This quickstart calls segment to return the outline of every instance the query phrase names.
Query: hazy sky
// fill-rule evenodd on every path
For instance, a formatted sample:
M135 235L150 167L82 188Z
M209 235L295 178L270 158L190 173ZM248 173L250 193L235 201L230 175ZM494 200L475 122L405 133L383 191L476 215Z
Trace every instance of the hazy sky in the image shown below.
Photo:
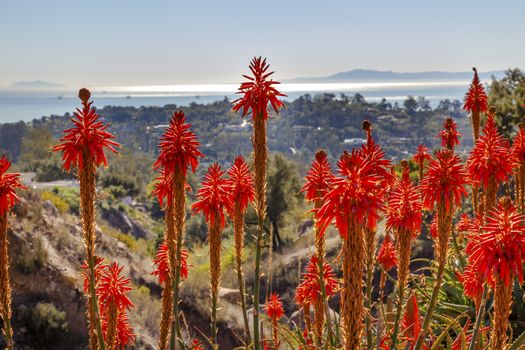
M482 71L524 66L525 0L469 1L463 0L429 1L416 0L352 1L263 0L255 1L99 0L82 1L70 0L0 0L0 87L19 81L42 80L61 83L71 86L84 85L97 86L237 82L253 55L262 55L267 57L278 78L321 76L358 68L401 71L441 70L464 71L475 65Z

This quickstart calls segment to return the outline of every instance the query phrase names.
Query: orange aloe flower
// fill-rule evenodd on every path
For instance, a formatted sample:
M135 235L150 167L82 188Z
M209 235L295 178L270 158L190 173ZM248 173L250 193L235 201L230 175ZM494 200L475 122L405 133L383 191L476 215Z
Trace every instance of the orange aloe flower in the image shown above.
M127 294L131 291L131 280L121 275L123 267L113 262L113 265L104 266L100 274L97 286L97 293L99 297L103 331L109 349L119 348L123 348L127 345L133 343L135 338L127 316L127 311L134 306Z
M159 283L160 285L164 284L167 280L169 275L170 270L169 263L169 249L167 244L164 242L159 245L154 261L153 261L156 268L152 275L158 276ZM187 279L189 270L188 269L187 259L188 257L188 251L183 248L181 254L181 270L180 275L182 279Z
M442 147L444 147L452 150L455 146L460 144L459 139L462 135L457 130L457 125L455 121L450 117L445 119L443 126L443 130L439 134L442 140Z
M492 177L497 184L508 180L513 168L513 159L510 150L508 141L500 134L497 128L492 114L489 114L483 129L482 134L471 150L467 163L467 167L471 178L487 188Z
M321 200L331 187L334 178L329 161L325 152L320 150L315 153L315 159L312 163L312 165L306 175L306 182L300 191L305 192L305 198L309 201Z
M217 221L220 228L222 229L225 224L225 212L231 210L233 204L231 195L232 187L231 183L224 177L225 171L221 169L220 164L214 163L208 168L208 172L206 173L202 182L202 186L197 193L198 201L192 205L193 214L201 211L209 225L213 225Z
M318 220L316 224L321 234L325 232L327 228L334 220L341 237L347 239L350 218L355 219L360 226L366 224L373 228L379 217L379 211L383 210L384 206L383 196L385 195L386 189L380 185L381 177L375 174L375 166L369 158L364 157L363 153L353 149L351 153L345 151L341 157L337 164L340 176L334 177L332 184L332 188L328 191L323 199L324 203L317 213Z
M208 168L208 172L205 174L202 186L197 193L197 199L199 200L192 205L192 213L202 212L208 224L208 234L210 261L210 277L212 322L211 337L214 342L217 343L217 308L221 269L221 234L225 224L225 212L230 212L233 204L230 194L232 189L229 181L223 176L225 173L217 163L214 164Z
M278 91L274 86L280 83L268 78L275 72L268 72L269 65L266 63L266 59L259 57L254 57L250 63L250 67L253 77L247 75L243 75L248 81L241 84L238 93L244 96L234 101L233 111L237 112L241 109L243 117L251 113L254 119L260 116L266 121L268 118L268 105L270 104L276 113L284 106L283 102L278 98L286 96Z
M121 145L112 140L115 136L107 131L108 125L98 120L100 117L92 106L93 102L89 102L90 94L89 90L82 88L79 92L79 98L81 99L83 106L82 110L78 109L70 120L74 125L72 128L64 130L65 136L59 140L63 143L53 147L52 151L59 151L63 153L64 167L65 171L70 171L74 167L83 168L86 161L85 156L92 157L95 166L103 165L107 167L107 158L105 154L105 148L117 154L116 148Z
M473 68L474 76L468 91L464 99L464 109L470 112L475 111L484 112L488 112L488 98L485 92L483 85L479 79L478 74L476 68Z
M178 111L173 114L168 127L160 140L159 145L160 153L158 158L154 165L155 169L163 168L170 172L177 171L181 171L185 173L190 166L193 172L196 170L199 158L204 156L198 149L200 145L195 134L190 130L191 124L186 122L185 114L181 111Z
M13 334L10 321L11 317L11 290L9 278L9 264L7 231L8 227L8 213L15 204L20 201L16 193L16 189L27 189L20 183L20 175L15 173L8 173L11 164L4 155L0 160L0 319L3 325L2 329L6 339L6 349L13 350Z
M272 293L267 303L265 304L264 309L271 321L272 325L272 335L275 349L279 349L279 343L277 322L284 316L284 311L282 302L280 297L276 293Z
M419 314L418 301L413 293L408 299L405 309L405 312L401 321L401 328L403 336L403 340L407 341L409 345L408 349L413 350L415 346L416 341L421 332L422 328L421 320ZM427 345L423 345L423 349L427 349Z
M306 271L302 275L302 282L296 290L296 301L302 305L306 303L310 304L314 303L322 297L321 288L319 281L319 275L320 277L318 259L314 253L310 259L306 267ZM335 295L339 288L339 282L333 270L333 268L329 263L325 262L322 274L325 287L326 296L329 297Z
M523 283L523 265L525 261L525 215L517 212L509 197L503 197L494 209L489 212L485 219L486 221L479 233L473 241L469 242L468 250L469 254L469 261L472 265L472 269L480 273L485 282L491 284L494 289L494 312L491 336L491 349L498 350L505 348L507 340L508 319L511 311L513 295L512 296L513 280L517 277L520 283Z
M466 95L465 95L463 108L471 113L473 130L474 141L478 141L477 140L479 136L479 131L481 119L481 113L486 113L488 110L488 98L486 94L483 86L479 79L478 74L476 68L473 68L474 76L472 82Z
M242 110L242 117L252 114L253 128L252 142L254 151L253 156L255 191L255 209L258 219L258 226L256 238L254 289L253 287L254 314L253 321L254 343L254 349L259 350L261 345L259 332L260 328L259 315L260 284L261 278L261 254L264 231L263 225L266 214L266 170L268 158L267 139L267 121L269 117L269 109L273 108L276 113L285 105L278 97L286 96L276 89L277 82L269 78L274 72L268 72L269 66L263 58L259 57L251 60L250 67L253 77L244 75L248 81L242 83L237 93L243 96L233 102L232 111L237 112Z
M428 152L430 149L426 147L422 144L419 144L417 148L417 153L413 156L413 160L418 164L419 172L419 179L420 181L423 177L424 167L425 161L428 161L431 157L431 156Z
M389 234L386 234L381 246L379 250L376 258L379 265L381 265L386 272L389 272L392 268L396 267L398 262L395 250L394 245L391 241Z
M229 179L227 180L231 189L230 195L232 203L238 205L238 208L241 214L245 213L249 204L255 199L255 194L253 182L253 177L251 172L242 156L237 156L232 165L228 170ZM234 209L236 205L232 205L229 209ZM233 211L229 214L233 216Z
M402 231L407 233L410 237L408 243L415 239L420 229L422 221L422 216L421 211L422 205L419 192L414 183L410 180L408 164L403 167L402 178L396 182L389 194L388 201L387 216L387 220L386 224L388 228L395 230L397 232Z
M11 163L4 154L0 160L0 216L2 216L6 213L11 210L13 206L19 202L19 198L16 193L16 189L27 189L20 181L20 174L16 173L8 173Z
M421 182L422 198L424 207L429 210L433 209L435 203L444 203L446 209L448 212L453 205L460 206L462 199L467 193L464 187L467 183L467 175L462 165L459 157L452 151L448 149L442 149L436 153L435 158L431 158L429 162L429 167L426 175Z
M479 271L487 282L497 279L506 285L510 285L514 277L517 277L522 284L523 280L523 265L525 262L525 227L524 222L525 218L524 214L518 213L512 204L501 202L494 208L486 218L486 222L481 228L479 233L469 242L469 246L467 250L469 254L469 260L473 263L475 271Z
M255 193L252 173L251 172L242 156L237 156L232 165L228 170L229 179L227 180L231 186L230 199L232 203L231 208L227 208L234 227L234 243L237 280L241 301L241 306L245 330L245 334L247 343L251 342L249 322L247 313L245 293L245 285L242 265L244 245L244 215L249 204L253 202L255 198Z

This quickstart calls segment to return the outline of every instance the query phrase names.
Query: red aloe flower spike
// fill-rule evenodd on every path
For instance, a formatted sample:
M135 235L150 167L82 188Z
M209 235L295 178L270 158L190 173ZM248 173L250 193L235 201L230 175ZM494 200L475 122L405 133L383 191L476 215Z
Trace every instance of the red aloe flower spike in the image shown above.
M278 321L279 320L284 316L284 312L283 305L281 299L278 294L274 293L272 293L267 303L265 304L264 309L270 319Z
M361 146L362 151L364 156L370 159L373 166L373 171L376 175L380 177L380 181L382 186L386 187L390 187L394 183L395 177L392 172L393 167L389 159L385 159L385 154L379 144L375 143L371 133L372 129L372 124L368 120L364 120L362 124L362 129L366 132L367 138L367 142Z
M190 350L205 350L204 346L199 340L195 339L194 339L190 348Z
M95 281L99 281L103 270L108 266L102 263L104 259L102 257L96 256L95 256L95 269L94 267L95 275ZM82 272L81 271L83 278L84 276L84 281L83 288L85 293L88 294L89 292L89 268L88 264L85 260L81 266Z
M374 173L374 166L369 158L365 158L361 152L353 149L351 153L344 152L337 164L339 172L341 176L334 178L332 182L332 189L327 193L323 199L324 203L317 213L317 220L316 225L320 234L323 234L334 219L338 230L343 239L347 238L350 217L355 218L360 225L366 224L373 228L384 205L383 198L387 190L380 183L381 178Z
M409 349L411 350L414 349L415 343L421 331L421 321L419 313L418 302L414 294L412 294L407 301L404 315L401 321L401 327L404 338L410 345Z
M166 200L166 203L172 203L173 197L173 173L165 168L160 168L160 175L155 179L154 188L151 192L152 196L156 197L161 207L164 205L164 200ZM191 192L191 187L187 182L185 186L186 191Z
M254 77L243 75L248 81L241 84L238 93L244 96L234 101L233 111L237 112L242 109L242 117L252 113L253 119L261 117L266 121L268 118L268 104L270 104L276 113L284 106L283 102L279 100L279 97L286 97L273 86L280 83L268 78L275 72L268 72L269 65L260 57L254 57L249 66Z
M20 175L15 173L7 173L11 164L4 155L0 160L0 318L2 321L2 325L0 333L4 334L5 338L5 348L9 350L13 350L13 333L10 320L12 315L11 302L11 290L9 274L9 261L10 261L8 249L8 212L19 200L16 193L16 189L27 189L21 183L19 179Z
M221 233L225 223L225 211L230 212L233 205L231 195L231 186L228 180L223 177L224 172L216 162L207 169L201 188L197 194L198 201L192 205L192 209L193 213L202 212L208 224L208 235L210 262L210 279L212 320L211 329L211 337L216 345L217 341L217 308L221 268L221 262L220 258L221 250Z
M471 151L467 162L467 166L470 176L473 180L478 182L485 188L487 188L491 179L497 183L499 183L507 181L512 172L513 165L513 161L509 147L509 143L499 132L497 128L492 114L489 114L481 135Z
M152 275L158 276L160 285L164 284L167 279L169 275L170 270L169 261L169 249L167 244L164 242L159 245L154 262L156 268ZM181 266L180 277L183 279L187 279L189 270L187 264L188 252L186 249L182 249L181 254Z
M253 177L251 172L242 156L238 156L228 171L229 178L228 181L231 187L230 197L232 204L229 214L233 223L234 229L235 268L237 276L237 281L240 294L240 299L245 331L246 343L251 343L251 339L248 315L246 309L245 286L243 271L244 226L244 214L247 210L248 204L253 202L255 198L255 194Z
M387 228L397 231L403 230L411 235L410 241L414 240L421 227L422 220L420 195L418 190L414 183L410 180L408 163L404 160L402 177L394 186L389 194L388 200L389 204L387 211Z
M255 194L252 174L242 156L237 156L235 159L233 164L228 171L229 179L227 180L231 189L230 195L231 201L234 205L229 209L232 209L237 205L241 213L245 213L249 203L253 202L255 198Z
M518 132L515 137L513 143L511 150L511 152L514 158L515 162L515 166L525 164L525 126L520 124Z
M525 262L525 227L524 222L525 218L524 214L518 213L508 197L501 200L499 204L492 210L486 218L486 222L481 229L479 234L475 237L468 248L469 260L473 265L473 269L480 272L486 282L490 282L491 280L500 281L507 286L511 285L513 278L517 277L521 284L523 281L523 265Z
M19 202L19 198L16 193L16 189L27 189L20 181L20 174L16 173L7 173L11 165L11 163L5 155L0 159L0 216L2 216L12 208L15 204Z
M488 99L484 89L478 77L476 68L473 68L474 73L474 77L467 93L464 100L464 106L463 108L471 113L473 130L474 141L478 141L477 140L479 136L479 131L481 118L480 114L488 111Z
M419 180L423 179L423 174L425 161L426 161L430 160L431 156L428 152L429 148L425 147L423 144L419 144L418 148L417 149L417 153L413 156L413 160L418 164L419 172Z
M326 154L323 150L320 150L315 153L315 158L310 169L306 175L306 184L302 187L301 192L305 192L305 196L308 201L314 201L322 198L331 187L334 176L332 172L331 167Z
M113 265L105 266L101 272L97 286L97 293L100 304L100 309L103 321L103 331L109 348L120 347L124 348L124 346L133 341L134 337L133 332L126 314L127 311L134 306L127 295L131 290L131 280L121 275L123 268L116 263L111 264Z
M462 284L464 288L464 295L468 297L474 301L476 305L476 310L478 309L481 299L483 292L484 285L483 276L477 271L473 265L468 265L465 269L463 273L459 277L459 279Z
M473 79L464 100L464 109L470 112L475 111L484 112L488 112L488 98L486 94L483 86L478 76L477 70L474 66L474 69L473 67L474 75Z
M107 167L107 159L105 153L105 148L117 154L116 148L121 145L111 140L115 137L107 131L108 124L105 125L97 119L100 117L92 106L93 102L89 102L90 94L89 90L82 88L78 93L83 105L82 111L78 108L71 120L74 125L72 128L64 130L65 136L59 140L63 143L52 148L53 151L59 151L63 153L64 167L65 171L70 171L74 167L83 168L86 161L85 157L92 157L95 166L103 165Z
M463 198L467 193L464 187L467 183L467 175L462 165L459 157L452 151L448 149L442 149L436 153L435 158L430 159L428 170L421 183L421 188L423 204L426 209L432 210L435 203L444 202L447 213L453 205L459 206Z
M279 348L279 343L277 322L284 316L284 311L282 302L280 297L276 293L272 293L267 303L265 304L264 309L267 314L271 320L272 326L272 336L274 344L274 348L277 349Z
M158 158L154 165L154 169L165 168L168 172L179 171L186 173L189 166L194 171L196 170L199 158L204 156L198 149L200 145L195 134L190 130L191 124L186 122L185 114L181 111L178 111L173 114L168 127L161 138L159 144L160 153Z
M393 268L397 266L397 258L394 245L391 241L390 236L387 232L377 255L377 261L383 268L387 273Z
M447 148L453 150L455 146L460 144L459 139L462 135L457 130L457 125L455 121L450 117L445 119L443 126L443 130L439 134L442 140L442 146Z
M221 169L220 165L215 163L208 168L208 172L205 174L202 186L197 193L198 201L192 205L192 210L194 214L200 212L202 212L208 224L213 225L214 221L219 219L220 228L223 228L225 224L225 211L231 211L233 204L230 194L232 189L231 184L227 179L223 177L225 171Z
M314 254L307 265L305 273L302 274L302 281L300 285L296 290L296 300L299 305L310 304L316 302L321 296L321 287L319 281L319 265L317 256ZM329 297L335 295L339 288L339 283L331 265L325 262L323 270L323 279L325 287L326 296Z
M116 263L113 264L104 268L103 269L97 285L97 293L99 296L99 301L101 305L101 310L106 310L110 303L115 303L119 310L129 310L133 305L133 304L126 294L131 290L131 280L121 275L124 266L120 266Z
M127 345L132 345L135 340L135 334L133 333L133 329L129 322L129 318L125 312L119 312L117 316L117 326L116 330L114 348L125 349ZM105 315L103 315L103 321L102 319L103 327L103 331L106 335L109 327L109 318Z

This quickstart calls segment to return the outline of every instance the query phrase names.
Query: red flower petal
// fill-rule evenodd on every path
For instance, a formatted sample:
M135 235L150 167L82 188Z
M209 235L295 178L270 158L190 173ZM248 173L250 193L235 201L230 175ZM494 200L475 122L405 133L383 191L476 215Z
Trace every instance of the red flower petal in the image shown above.
M268 316L273 320L277 320L281 319L284 315L284 311L283 306L281 299L276 293L272 293L267 303L265 304L264 309Z
M221 227L224 227L225 221L224 211L231 211L233 204L230 194L231 192L231 183L223 177L224 173L225 173L217 163L215 163L208 168L208 172L205 174L201 189L200 188L197 194L198 201L192 205L192 210L194 214L199 212L203 213L208 224L212 224L216 220L220 220Z
M113 141L114 136L107 131L108 124L104 125L101 121L97 121L100 117L92 106L92 102L88 102L89 92L85 89L81 89L78 96L82 98L83 109L78 109L71 120L74 125L72 128L64 130L65 136L59 140L63 143L53 147L52 151L59 151L63 153L64 169L68 171L75 167L82 169L86 161L83 157L90 156L96 166L102 165L107 166L107 159L105 153L105 148L117 154L116 148L121 145ZM83 99L82 93L87 91L87 98Z
M4 154L0 160L0 216L10 210L15 204L19 202L19 199L16 193L16 188L23 189L27 189L20 181L20 174L16 173L7 173L11 165L11 163Z
M267 73L269 66L261 57L254 57L250 63L250 67L253 77L247 76L243 76L250 81L242 83L238 91L243 96L233 102L233 111L237 112L241 109L243 117L251 113L253 118L263 117L266 121L268 118L268 109L270 104L276 113L285 105L277 98L285 96L273 86L280 83L267 78L274 72Z

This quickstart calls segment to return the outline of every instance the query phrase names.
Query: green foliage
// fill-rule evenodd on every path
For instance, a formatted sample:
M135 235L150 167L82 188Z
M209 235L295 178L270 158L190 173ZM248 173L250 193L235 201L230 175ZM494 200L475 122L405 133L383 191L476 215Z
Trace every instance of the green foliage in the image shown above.
M501 129L507 137L513 134L514 131L517 130L517 125L525 120L525 75L517 68L510 69L505 72L505 77L499 80L493 79L489 89L489 104L496 107L497 120Z
M68 325L66 317L66 313L57 309L54 304L50 303L38 302L31 312L31 321L30 325L31 329L34 333L35 337L42 341L51 341L68 331Z
M272 224L272 231L277 241L275 245L282 245L279 229L283 216L288 212L293 210L302 200L302 195L300 194L301 184L301 179L299 175L298 165L294 162L279 154L275 154L271 159L268 170L267 183L268 181L267 202L267 214L269 219Z
M43 191L40 196L43 201L48 200L56 207L59 212L63 214L69 212L70 209L68 203L60 196L57 193L49 191Z
M43 241L39 238L32 241L32 244L25 244L21 246L20 252L16 258L16 266L23 272L28 274L33 273L40 269L46 264L48 257L48 253L45 246Z

